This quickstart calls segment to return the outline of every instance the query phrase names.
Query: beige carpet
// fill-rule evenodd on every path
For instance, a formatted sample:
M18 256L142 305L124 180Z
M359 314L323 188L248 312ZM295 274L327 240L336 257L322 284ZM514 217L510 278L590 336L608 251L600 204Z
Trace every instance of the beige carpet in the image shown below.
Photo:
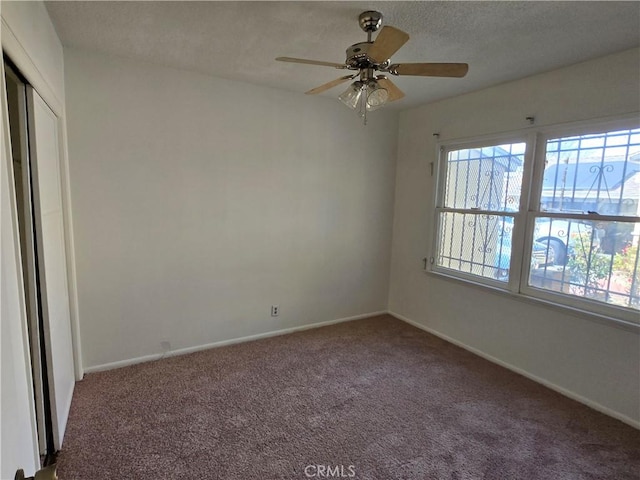
M593 479L640 479L640 432L387 315L88 375L77 384L64 444L58 463L61 480L105 480L212 479L229 480L347 478L374 480L411 479L515 479L522 480Z

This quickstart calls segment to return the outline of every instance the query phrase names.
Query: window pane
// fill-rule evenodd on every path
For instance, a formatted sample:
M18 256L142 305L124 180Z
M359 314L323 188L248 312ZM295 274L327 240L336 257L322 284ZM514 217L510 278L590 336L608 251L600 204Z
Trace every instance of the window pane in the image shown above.
M525 143L516 143L503 145L450 151L447 157L447 170L444 198L444 206L452 208L462 208L467 209L476 208L484 210L505 211L517 211L519 207L522 178L522 169L524 161Z
M541 210L579 213L588 212L596 212L602 215L639 216L640 176L640 129L635 129L553 139L546 142L546 159L541 199Z
M531 269L529 285L550 290L611 304L640 309L640 281L638 263L638 240L640 236L640 223L626 222L588 222L566 219L543 218L536 218L535 245L546 247L547 262Z
M440 217L439 252L437 258L437 266L479 276L498 280L504 282L508 281L511 252L511 238L513 226L513 218L505 216L443 212Z

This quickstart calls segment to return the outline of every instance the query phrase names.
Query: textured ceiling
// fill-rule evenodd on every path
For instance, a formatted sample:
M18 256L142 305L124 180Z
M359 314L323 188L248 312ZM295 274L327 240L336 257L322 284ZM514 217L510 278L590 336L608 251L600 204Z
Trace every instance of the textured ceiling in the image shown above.
M408 96L392 104L397 108L407 108L631 48L640 45L640 2L558 2L554 1L484 2L225 2L74 2L46 2L48 11L64 46L112 54L162 65L201 72L225 78L280 88L299 93L344 75L344 71L326 67L275 62L277 56L300 57L342 63L348 46L367 39L358 25L358 16L362 11L374 9L383 12L384 23L405 30L412 38L393 58L393 62L466 62L471 66L468 75L461 79L393 77L394 81ZM336 87L322 95L336 97L344 88Z

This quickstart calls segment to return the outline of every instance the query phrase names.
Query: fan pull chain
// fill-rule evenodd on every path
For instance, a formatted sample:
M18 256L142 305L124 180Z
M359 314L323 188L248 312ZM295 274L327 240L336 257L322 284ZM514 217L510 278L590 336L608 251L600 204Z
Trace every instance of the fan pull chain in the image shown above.
M359 101L360 105L359 110L359 115L363 118L363 122L366 127L367 123L367 92L366 83L361 89L361 93Z

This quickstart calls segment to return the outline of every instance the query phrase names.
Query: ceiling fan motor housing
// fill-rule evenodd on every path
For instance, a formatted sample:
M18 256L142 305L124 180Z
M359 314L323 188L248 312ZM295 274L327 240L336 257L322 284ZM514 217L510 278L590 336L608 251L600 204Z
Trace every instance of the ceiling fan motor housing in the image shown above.
M346 51L346 61L345 63L349 69L363 69L372 68L377 69L381 68L383 69L389 65L389 59L379 65L369 57L369 52L374 42L361 42L350 46Z
M369 50L373 44L373 42L361 42L350 46L346 51L346 63L349 67L354 68L368 68L370 65L370 60L368 54Z

